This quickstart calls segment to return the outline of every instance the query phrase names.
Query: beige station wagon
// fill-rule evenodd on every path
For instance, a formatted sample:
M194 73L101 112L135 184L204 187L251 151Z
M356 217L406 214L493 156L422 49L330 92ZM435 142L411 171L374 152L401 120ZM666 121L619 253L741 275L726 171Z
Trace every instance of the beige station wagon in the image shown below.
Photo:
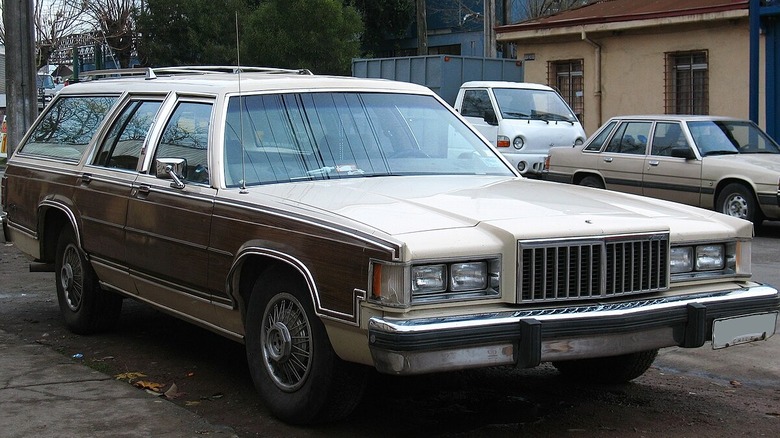
M727 117L697 116L623 116L610 119L582 147L552 148L548 155L544 179L596 187L654 197L706 208L751 221L758 225L765 219L780 220L780 146L752 122Z
M345 417L359 402L370 369L399 376L494 366L532 367L551 361L562 373L590 381L626 382L646 372L661 347L718 348L767 339L774 334L780 305L778 290L751 280L751 222L689 206L603 190L525 179L458 114L426 87L390 81L318 76L297 70L190 68L148 70L147 76L96 80L65 87L42 113L7 164L1 183L4 236L34 260L34 269L55 271L57 299L66 325L77 334L109 329L118 319L124 298L132 298L245 344L251 376L265 404L279 419L306 425Z

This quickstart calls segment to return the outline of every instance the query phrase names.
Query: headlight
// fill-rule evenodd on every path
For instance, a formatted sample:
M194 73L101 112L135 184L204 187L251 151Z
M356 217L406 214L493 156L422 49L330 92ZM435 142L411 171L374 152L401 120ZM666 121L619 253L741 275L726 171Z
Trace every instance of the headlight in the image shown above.
M411 271L412 285L412 294L422 294L446 291L447 279L447 270L445 265L440 264L438 265L414 266Z
M523 148L524 144L524 139L520 136L516 136L513 141L513 145L515 149L519 149Z
M685 272L689 272L692 270L693 262L692 263L693 255L693 247L675 247L671 249L670 269L672 274Z
M739 242L717 243L675 247L671 248L670 267L671 274L679 279L694 277L731 276L749 276L751 263L750 248L750 241L737 241Z
M372 266L372 279L370 300L381 305L396 307L406 307L414 303L427 303L447 300L449 301L495 297L499 295L500 273L500 258L483 260L424 264L410 266L406 265L376 262Z

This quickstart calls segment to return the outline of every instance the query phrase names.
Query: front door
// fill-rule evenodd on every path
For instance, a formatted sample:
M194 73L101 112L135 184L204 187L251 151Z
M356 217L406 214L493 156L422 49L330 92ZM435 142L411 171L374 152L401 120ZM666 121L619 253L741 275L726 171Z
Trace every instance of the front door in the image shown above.
M701 199L701 189L700 185L702 168L700 160L672 157L672 149L691 148L678 122L656 122L650 153L645 160L643 184L643 195L673 201L695 206L699 206Z
M139 175L133 186L128 209L126 237L129 264L141 297L170 309L182 309L199 320L213 320L208 289L208 253L212 212L216 189L210 185L208 153L213 102L209 99L180 99L175 104L170 116L165 121L149 161L149 172ZM172 179L157 175L155 162L163 159L185 160L180 177L185 186L179 187Z

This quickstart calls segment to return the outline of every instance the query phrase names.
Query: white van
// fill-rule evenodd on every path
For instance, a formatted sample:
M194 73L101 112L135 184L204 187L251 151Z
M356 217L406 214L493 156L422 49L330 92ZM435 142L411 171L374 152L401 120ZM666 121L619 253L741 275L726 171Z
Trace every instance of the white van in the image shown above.
M550 147L578 145L584 143L586 136L580 123L569 106L553 88L541 84L493 81L471 81L463 84L460 89L454 107L476 128L523 174L529 176L538 176L542 171L545 158Z

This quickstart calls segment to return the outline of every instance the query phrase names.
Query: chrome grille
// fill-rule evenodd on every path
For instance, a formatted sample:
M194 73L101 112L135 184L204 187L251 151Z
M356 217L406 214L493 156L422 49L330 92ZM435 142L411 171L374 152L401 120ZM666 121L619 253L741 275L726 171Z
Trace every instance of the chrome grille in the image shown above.
M518 260L517 293L519 302L537 302L577 300L643 293L661 290L668 288L669 244L668 234L645 234L625 236L612 236L594 239L546 241L518 241Z

